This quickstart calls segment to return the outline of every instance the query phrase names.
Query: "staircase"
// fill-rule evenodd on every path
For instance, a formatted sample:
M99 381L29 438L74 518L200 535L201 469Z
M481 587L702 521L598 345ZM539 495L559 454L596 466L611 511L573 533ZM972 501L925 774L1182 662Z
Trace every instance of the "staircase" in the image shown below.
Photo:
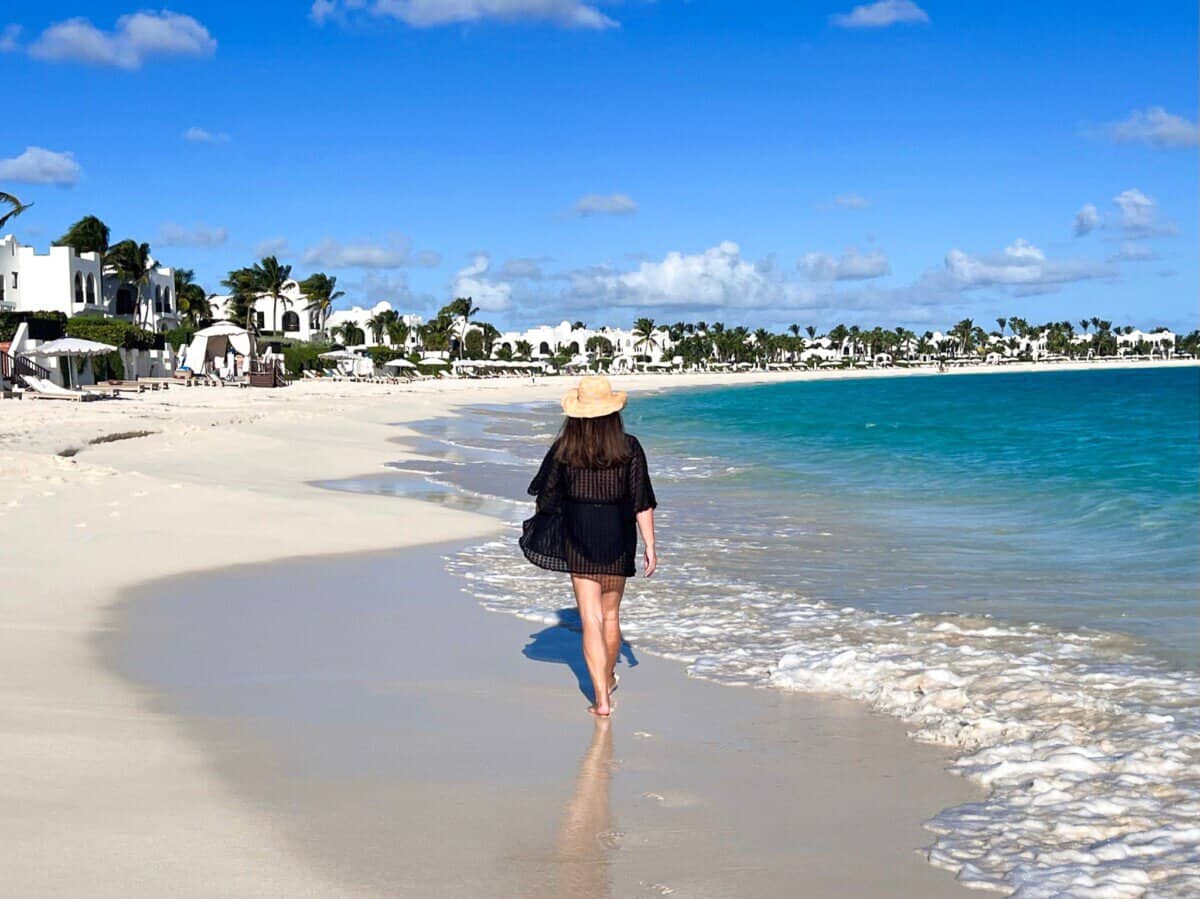
M21 356L15 356L4 350L0 352L0 389L9 390L15 386L24 386L19 379L21 375L50 379L52 374L48 369Z

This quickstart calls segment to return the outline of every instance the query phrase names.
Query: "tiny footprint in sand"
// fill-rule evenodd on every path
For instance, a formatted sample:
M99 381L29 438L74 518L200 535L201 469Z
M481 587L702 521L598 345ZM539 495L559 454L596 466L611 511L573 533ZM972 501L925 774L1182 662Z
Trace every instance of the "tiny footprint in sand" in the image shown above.
M638 739L653 739L653 734L649 732L641 731L635 731L633 734L634 737Z
M640 795L644 798L651 799L661 803L664 801L664 797L660 794L655 793L651 792L646 792Z
M665 884L657 883L649 883L641 882L641 885L646 891L656 895L670 895L674 893L674 889Z

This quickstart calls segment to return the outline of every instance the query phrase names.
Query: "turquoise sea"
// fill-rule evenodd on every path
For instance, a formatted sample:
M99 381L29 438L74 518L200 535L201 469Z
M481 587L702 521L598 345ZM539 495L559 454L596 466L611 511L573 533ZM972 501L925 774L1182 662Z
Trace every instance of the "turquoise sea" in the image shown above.
M1200 491L1200 368L866 378L634 394L625 421L647 448L659 501L660 574L631 583L622 612L626 632L641 648L678 659L695 675L731 684L821 692L857 699L905 722L912 737L955 748L955 770L989 790L987 801L944 811L930 822L929 858L971 885L1023 896L1200 896ZM571 600L565 579L529 566L516 548L517 526L531 510L524 488L562 418L556 407L538 405L515 409L482 408L427 424L422 447L435 462L400 465L394 481L376 479L343 488L413 494L415 487L507 518L512 530L449 560L469 592L490 609L553 623Z

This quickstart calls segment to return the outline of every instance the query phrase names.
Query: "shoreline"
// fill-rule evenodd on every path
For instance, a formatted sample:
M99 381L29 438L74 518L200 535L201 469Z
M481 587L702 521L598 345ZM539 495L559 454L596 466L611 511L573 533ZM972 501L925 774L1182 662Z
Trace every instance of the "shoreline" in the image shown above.
M4 740L0 755L0 787L7 799L0 835L10 849L9 883L25 894L131 895L180 895L180 884L229 884L229 895L350 895L312 872L300 869L268 818L245 803L212 775L210 760L178 732L175 722L145 710L146 694L100 668L90 641L121 593L153 580L271 560L356 553L490 534L497 526L491 519L414 500L338 494L313 489L310 482L362 475L406 455L386 438L397 435L393 424L450 414L462 404L541 401L557 397L568 378L550 378L533 385L519 381L449 381L394 389L375 385L296 385L285 391L176 390L135 400L82 404L2 403L0 448L7 453L0 536L9 551L0 566L7 589L0 598L0 671L4 676ZM894 375L891 369L869 372L638 376L614 379L620 387L641 390ZM153 434L87 447L88 439L137 428ZM55 454L80 445L84 450L69 458ZM72 859L71 871L60 870L63 857Z

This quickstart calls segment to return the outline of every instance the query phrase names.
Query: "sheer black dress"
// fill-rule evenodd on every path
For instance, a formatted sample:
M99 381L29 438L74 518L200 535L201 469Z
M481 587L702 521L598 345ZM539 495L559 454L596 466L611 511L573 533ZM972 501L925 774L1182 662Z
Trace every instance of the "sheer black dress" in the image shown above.
M625 463L607 469L593 470L573 468L555 459L557 444L550 448L527 491L537 498L535 515L524 522L520 546L529 561L544 569L584 575L607 575L634 576L637 545L636 514L657 506L643 449L635 437L627 435L631 454Z

